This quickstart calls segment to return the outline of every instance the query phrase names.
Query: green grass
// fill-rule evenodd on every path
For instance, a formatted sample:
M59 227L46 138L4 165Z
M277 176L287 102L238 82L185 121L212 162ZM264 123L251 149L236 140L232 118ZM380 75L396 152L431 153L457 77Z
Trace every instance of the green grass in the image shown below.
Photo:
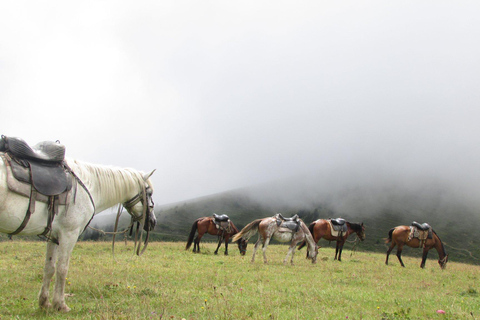
M286 245L269 245L267 252L269 263L265 266L260 251L254 264L250 262L252 250L250 245L245 257L240 256L235 245L230 245L230 256L218 255L214 256L215 243L201 244L202 254L196 254L184 250L185 243L161 242L151 243L142 257L133 256L133 244L116 243L116 261L112 258L110 242L79 242L73 252L67 282L67 303L73 310L67 314L41 310L37 306L37 295L41 285L45 247L45 243L22 241L0 242L0 275L2 286L0 297L0 319L201 319L348 319L434 319L480 319L480 266L449 262L446 271L438 267L436 251L431 253L425 269L419 269L420 258L404 257L406 268L401 268L395 256L391 256L389 267L384 265L385 255L358 251L351 256L349 250L343 251L343 262L333 261L333 248L321 248L316 266L305 258L305 251L297 252L294 266L282 264L287 249ZM437 314L440 309L446 314Z

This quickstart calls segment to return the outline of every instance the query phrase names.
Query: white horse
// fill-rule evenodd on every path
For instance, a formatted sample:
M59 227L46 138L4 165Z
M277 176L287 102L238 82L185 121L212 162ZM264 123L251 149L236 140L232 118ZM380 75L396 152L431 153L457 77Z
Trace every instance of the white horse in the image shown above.
M39 307L44 308L53 308L60 311L67 311L71 309L65 304L64 292L70 257L78 238L92 219L94 214L119 204L123 204L132 217L132 221L137 221L147 232L154 229L156 222L152 199L153 187L149 178L153 172L149 174L144 174L133 169L125 169L89 164L66 158L66 163L73 173L76 179L73 183L72 193L66 205L59 205L57 214L54 218L49 230L43 279L43 283L39 295ZM30 205L28 197L10 191L7 182L7 167L3 158L0 164L0 232L10 234L18 230L25 218L27 209ZM36 202L35 210L19 235L39 235L46 229L49 216L47 203ZM49 289L51 280L56 270L56 277L52 301L52 305L49 301Z
M271 239L272 238L280 242L290 242L289 250L283 262L286 264L290 254L292 266L296 245L300 242L305 240L308 245L308 258L312 260L312 263L316 263L318 248L308 228L303 221L297 217L285 219L281 214L274 215L276 216L255 220L248 224L238 233L232 238L233 242L243 239L247 241L258 232L259 236L253 250L252 263L254 262L256 252L261 242L263 245L263 253L264 263L267 263L266 250ZM293 226L293 230L287 227L288 225Z

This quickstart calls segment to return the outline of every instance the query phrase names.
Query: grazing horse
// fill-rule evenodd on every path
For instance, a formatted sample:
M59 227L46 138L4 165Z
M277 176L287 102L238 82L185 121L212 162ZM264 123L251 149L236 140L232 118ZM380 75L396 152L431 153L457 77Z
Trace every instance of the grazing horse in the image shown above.
M224 254L228 256L228 243L231 237L239 232L239 231L230 219L229 224L225 231L217 227L213 217L202 217L197 219L196 219L192 226L185 249L187 250L191 247L192 241L194 244L193 253L200 253L200 248L199 243L204 234L208 233L209 234L218 236L218 245L214 253L217 254L223 240L225 243L225 250ZM246 252L247 242L243 240L239 240L237 244L241 255L245 255ZM195 237L196 232L197 236Z
M410 234L412 230L410 226L398 226L391 229L385 243L392 243L387 251L385 264L388 265L389 255L396 245L398 246L396 255L402 267L405 267L401 257L402 250L404 245L414 248L418 248L423 246L423 252L422 261L420 267L424 268L429 250L433 248L437 250L439 257L438 263L442 269L445 269L448 261L448 255L442 242L436 233L432 229L432 239L427 238L421 246L422 241L417 238L413 237L409 239Z
M308 245L308 256L312 261L312 263L316 263L316 258L318 253L318 249L308 228L303 221L296 216L292 218L285 219L281 214L276 214L275 216L261 219L256 219L248 224L238 233L234 236L233 241L244 239L247 241L258 232L259 236L254 248L251 262L254 262L256 252L261 242L263 246L263 253L264 263L267 263L266 250L270 241L272 238L280 242L290 242L289 250L283 262L285 265L290 254L292 266L296 246L298 242L305 241Z
M71 178L72 186L64 204L53 201L41 202L10 190L12 179L12 166L14 160L8 161L9 153L8 149L0 149L1 158L0 163L0 232L9 234L32 235L42 235L47 237L43 282L39 295L39 305L42 309L51 307L59 311L67 311L71 309L65 304L64 292L70 257L78 238L88 225L95 214L121 203L132 216L132 221L138 222L147 233L155 227L156 222L152 199L153 187L149 178L152 173L144 174L133 169L125 169L89 164L71 159L65 159L61 162L62 168ZM52 278L56 271L56 278L51 305L49 301L49 289ZM55 214L51 214L51 206L56 206ZM32 194L37 194L32 184ZM33 172L31 176L33 182Z
M336 250L334 260L337 260L338 255L338 261L341 261L341 256L343 249L344 244L348 238L351 234L356 233L359 239L362 241L365 239L365 228L363 224L351 223L345 220L346 229L343 233L336 235L332 235L332 229L331 224L328 220L322 219L318 219L310 224L308 227L316 244L322 238L323 238L329 241L336 241ZM300 249L305 246L305 241L297 248Z

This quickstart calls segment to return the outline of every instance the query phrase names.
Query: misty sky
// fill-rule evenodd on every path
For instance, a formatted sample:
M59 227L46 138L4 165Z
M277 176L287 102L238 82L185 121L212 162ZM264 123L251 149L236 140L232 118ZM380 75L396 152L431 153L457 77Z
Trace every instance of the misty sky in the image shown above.
M339 172L344 179L359 177L369 180L408 176L415 180L430 176L476 191L480 184L480 2L476 1L73 1L32 1L4 1L0 3L0 134L24 138L31 145L44 140L59 140L67 146L67 156L94 163L136 168L143 171L157 170L153 177L156 204L165 204L293 176L327 173L331 176Z

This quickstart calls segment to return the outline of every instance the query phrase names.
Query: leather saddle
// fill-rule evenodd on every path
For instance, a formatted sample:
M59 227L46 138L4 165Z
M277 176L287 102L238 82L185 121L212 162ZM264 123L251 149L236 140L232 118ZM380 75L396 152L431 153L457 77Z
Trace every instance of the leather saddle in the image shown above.
M415 221L413 221L411 225L423 231L426 231L432 228L431 227L428 223L425 223L421 224Z
M347 223L346 225L346 220L342 218L331 218L330 221L334 231L345 232L348 230Z
M52 196L59 195L66 191L70 190L72 186L72 180L69 173L64 168L63 163L65 159L65 146L58 142L47 141L41 142L31 147L21 138L2 136L0 144L0 152L4 152L9 154L11 159L10 164L14 177L18 180L30 184L40 193L47 196Z
M220 222L224 222L229 220L229 217L225 214L218 215L214 213L213 216L215 220L216 221Z
M217 228L218 229L222 231L231 232L230 223L230 221L229 217L225 214L218 215L214 213L213 215L214 219L214 222Z
M275 216L277 226L279 227L286 228L293 231L293 232L297 232L300 226L300 219L298 215L296 214L292 217L288 218L284 217L281 213L277 213Z

